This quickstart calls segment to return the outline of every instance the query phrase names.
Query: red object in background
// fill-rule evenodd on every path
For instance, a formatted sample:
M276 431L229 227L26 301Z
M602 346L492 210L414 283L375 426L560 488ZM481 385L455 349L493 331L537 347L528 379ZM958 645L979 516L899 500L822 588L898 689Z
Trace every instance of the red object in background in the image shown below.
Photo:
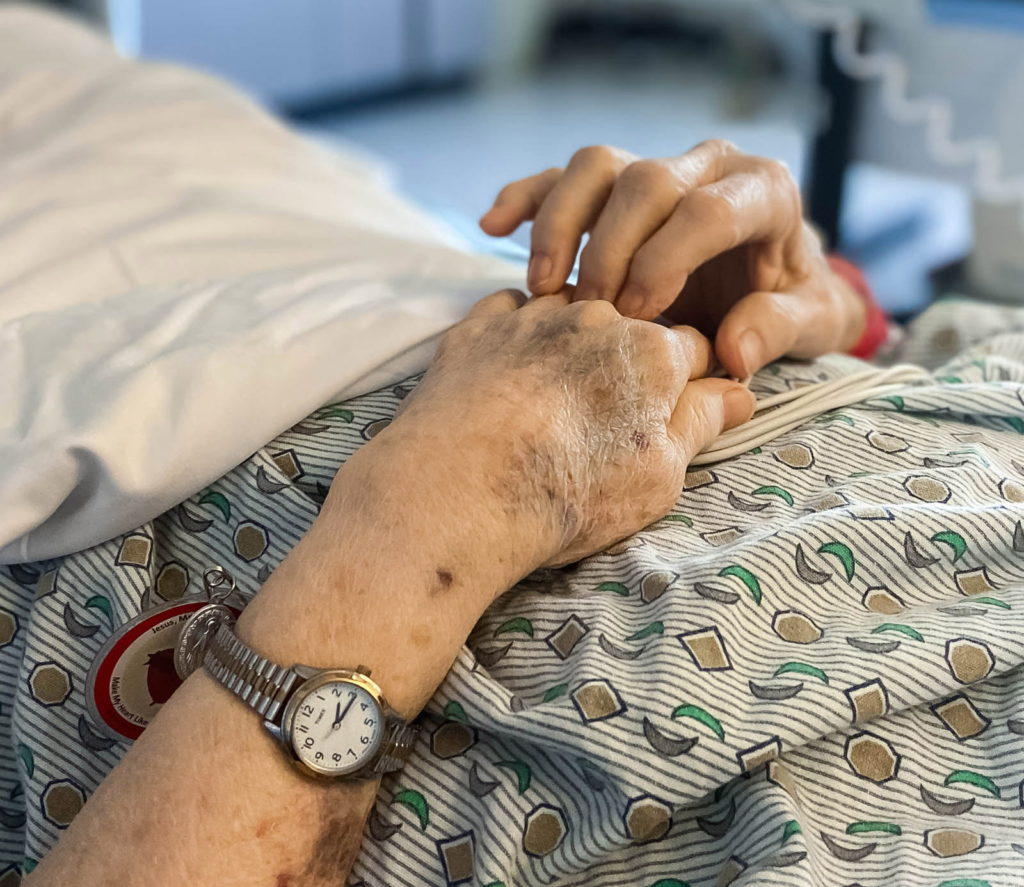
M849 352L853 356L864 359L870 359L888 339L888 322L886 314L876 300L862 272L850 262L838 256L830 255L828 259L831 270L849 284L864 300L867 314L865 329L861 338Z

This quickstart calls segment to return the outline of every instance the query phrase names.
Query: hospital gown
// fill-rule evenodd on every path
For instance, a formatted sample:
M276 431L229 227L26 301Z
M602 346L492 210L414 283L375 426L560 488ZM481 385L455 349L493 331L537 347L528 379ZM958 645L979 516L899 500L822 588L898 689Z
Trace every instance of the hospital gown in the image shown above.
M903 356L938 365L930 383L826 414L743 456L692 471L673 512L633 537L569 569L536 573L501 598L482 619L422 717L416 750L405 769L384 779L350 883L371 887L406 885L694 885L1024 885L1024 312L949 301L925 313L903 346ZM127 535L59 560L0 569L0 887L9 887L50 848L128 745L106 738L85 707L83 687L90 664L115 628L146 607L198 591L204 569L222 563L250 595L306 531L338 466L386 423L415 383L409 382L318 411L181 505ZM762 395L849 373L862 364L835 356L812 362L779 362L758 374L752 385Z

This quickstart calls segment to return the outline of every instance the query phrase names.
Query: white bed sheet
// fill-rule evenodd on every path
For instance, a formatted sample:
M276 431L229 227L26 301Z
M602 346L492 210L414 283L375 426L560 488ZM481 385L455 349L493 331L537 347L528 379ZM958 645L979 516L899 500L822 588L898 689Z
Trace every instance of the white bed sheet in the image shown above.
M437 337L482 294L523 281L520 267L473 253L446 227L388 190L370 166L301 139L224 83L195 71L122 59L105 40L74 23L25 7L0 7L0 563L35 561L81 549L139 525L195 492L320 405L388 384L425 366Z

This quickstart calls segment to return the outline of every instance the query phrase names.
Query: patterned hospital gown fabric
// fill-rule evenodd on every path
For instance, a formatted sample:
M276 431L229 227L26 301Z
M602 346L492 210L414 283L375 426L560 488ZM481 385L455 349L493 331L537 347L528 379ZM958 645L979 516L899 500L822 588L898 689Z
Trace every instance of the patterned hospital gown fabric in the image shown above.
M405 770L384 782L351 883L375 887L407 885L564 885L657 887L755 885L1009 887L1024 882L1024 313L948 302L934 308L914 326L903 352L924 361L950 351L931 384L828 414L743 457L693 471L672 515L573 568L533 575L497 602L481 621L424 715L417 751ZM385 425L416 380L320 410L202 492L132 533L63 560L0 569L0 887L9 887L48 850L127 747L103 736L86 711L82 687L91 662L113 629L149 605L197 591L204 568L222 562L250 594L304 534L338 465ZM782 362L756 376L759 394L845 374L862 365L851 358L833 357L809 363Z

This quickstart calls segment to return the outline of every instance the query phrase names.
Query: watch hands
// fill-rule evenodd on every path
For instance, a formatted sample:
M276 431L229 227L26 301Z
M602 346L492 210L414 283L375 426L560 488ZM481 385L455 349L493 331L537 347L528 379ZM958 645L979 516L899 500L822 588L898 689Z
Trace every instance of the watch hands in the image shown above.
M350 698L348 703L343 711L341 709L340 703L338 703L338 708L336 712L336 716L332 728L335 729L340 726L341 722L342 722L355 701L355 695L353 694Z
M344 709L342 709L341 701L337 702L334 720L329 726L325 738L340 727L342 722L355 701L355 694L351 694L348 702Z

